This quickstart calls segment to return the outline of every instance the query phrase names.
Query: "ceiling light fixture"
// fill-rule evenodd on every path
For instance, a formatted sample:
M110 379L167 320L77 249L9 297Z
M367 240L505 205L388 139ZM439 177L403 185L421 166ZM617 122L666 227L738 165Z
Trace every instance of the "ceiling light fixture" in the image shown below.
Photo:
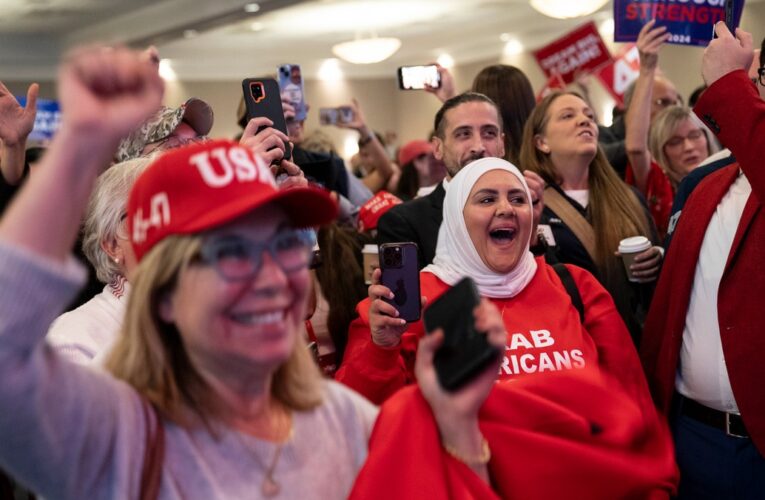
M330 82L337 82L343 79L344 75L340 67L338 59L330 58L332 59L326 59L321 65L318 72L318 77L321 81Z
M524 52L524 47L522 43L516 39L509 39L506 43L503 49L503 54L507 56L512 56L520 54Z
M260 9L260 5L256 3L249 3L244 6L245 13L246 12L251 13L255 13L259 11Z
M450 69L455 66L455 62L452 56L446 53L444 53L437 58L437 63L441 66L445 68Z
M606 4L608 0L530 0L530 5L535 9L546 16L558 19L566 19L584 16L592 13L596 11Z
M355 40L337 44L332 47L332 51L335 55L348 62L355 64L370 64L380 62L392 56L401 47L401 41L396 38L381 38L374 37L365 39L359 38Z

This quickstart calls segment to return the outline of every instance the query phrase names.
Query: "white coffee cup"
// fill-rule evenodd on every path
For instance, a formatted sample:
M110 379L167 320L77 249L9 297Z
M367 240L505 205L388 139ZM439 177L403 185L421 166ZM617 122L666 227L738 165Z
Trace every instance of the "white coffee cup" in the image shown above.
M633 263L636 255L647 250L652 247L652 243L645 236L635 236L627 238L621 240L619 245L618 250L622 257L629 281L634 282L639 282L641 279L633 277L630 267Z
M365 281L365 284L370 285L372 282L372 272L379 267L379 250L377 245L373 244L367 244L362 248L363 260L363 265Z

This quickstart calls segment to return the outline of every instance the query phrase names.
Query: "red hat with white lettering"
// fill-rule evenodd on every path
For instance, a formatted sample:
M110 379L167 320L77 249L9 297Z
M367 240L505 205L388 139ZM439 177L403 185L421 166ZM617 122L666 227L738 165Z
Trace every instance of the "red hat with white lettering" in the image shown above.
M381 216L396 205L403 203L401 199L386 191L382 190L371 198L360 208L358 216L358 228L360 232L369 231L376 229L377 223Z
M128 229L136 259L140 261L151 248L167 236L179 234L192 234L223 225L264 205L274 203L283 208L296 227L306 227L327 224L336 218L338 207L327 191L317 187L278 189L267 165L249 150L232 141L218 140L191 145L166 152L144 171L132 188L128 201Z

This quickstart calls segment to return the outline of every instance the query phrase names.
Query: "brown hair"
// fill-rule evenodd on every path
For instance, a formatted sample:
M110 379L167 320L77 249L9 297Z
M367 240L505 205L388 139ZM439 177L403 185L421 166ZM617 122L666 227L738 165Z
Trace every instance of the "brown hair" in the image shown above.
M535 106L536 102L532 86L526 75L519 69L513 66L505 65L491 65L480 71L473 81L472 90L485 95L495 102L500 112L504 134L505 159L517 165L519 160L523 130L525 123Z
M124 380L157 407L164 416L177 424L189 427L200 423L210 428L213 421L222 419L226 412L225 404L194 366L186 350L180 333L174 324L167 323L160 316L160 306L177 285L178 278L192 263L199 253L202 238L198 235L186 236L170 236L158 243L142 260L136 270L121 333L106 363L106 368L116 377ZM299 337L290 357L274 374L271 389L272 396L288 408L299 411L312 409L321 403L321 376L305 347L305 343Z
M621 239L639 234L651 238L650 226L643 208L636 196L630 189L617 175L599 147L589 166L589 206L596 243L595 264L608 274L618 271L619 261L614 255ZM564 95L571 95L581 98L578 94L570 92L554 92L545 97L534 110L525 125L521 153L521 168L537 172L548 184L561 184L561 179L549 156L538 149L535 144L536 136L545 132L549 120L548 111L552 103L558 98Z
M342 360L347 341L348 331L351 321L357 317L356 305L367 296L367 288L364 281L364 272L360 259L363 243L372 243L371 238L367 240L353 228L347 228L334 223L321 228L318 232L318 241L321 252L323 264L314 271L329 306L327 321L327 327L335 347L336 360L338 367ZM342 272L336 271L342 268Z

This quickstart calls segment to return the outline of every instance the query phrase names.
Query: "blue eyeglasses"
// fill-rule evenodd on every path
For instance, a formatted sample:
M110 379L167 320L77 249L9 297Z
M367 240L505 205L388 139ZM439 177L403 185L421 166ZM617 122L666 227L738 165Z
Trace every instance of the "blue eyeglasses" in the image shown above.
M243 281L253 278L261 268L263 259L263 252L267 251L285 273L292 273L308 267L311 261L312 249L316 241L313 230L281 230L273 238L266 242L258 243L236 235L227 235L210 239L203 243L200 251L201 259L205 263L214 267L221 277L228 281Z

